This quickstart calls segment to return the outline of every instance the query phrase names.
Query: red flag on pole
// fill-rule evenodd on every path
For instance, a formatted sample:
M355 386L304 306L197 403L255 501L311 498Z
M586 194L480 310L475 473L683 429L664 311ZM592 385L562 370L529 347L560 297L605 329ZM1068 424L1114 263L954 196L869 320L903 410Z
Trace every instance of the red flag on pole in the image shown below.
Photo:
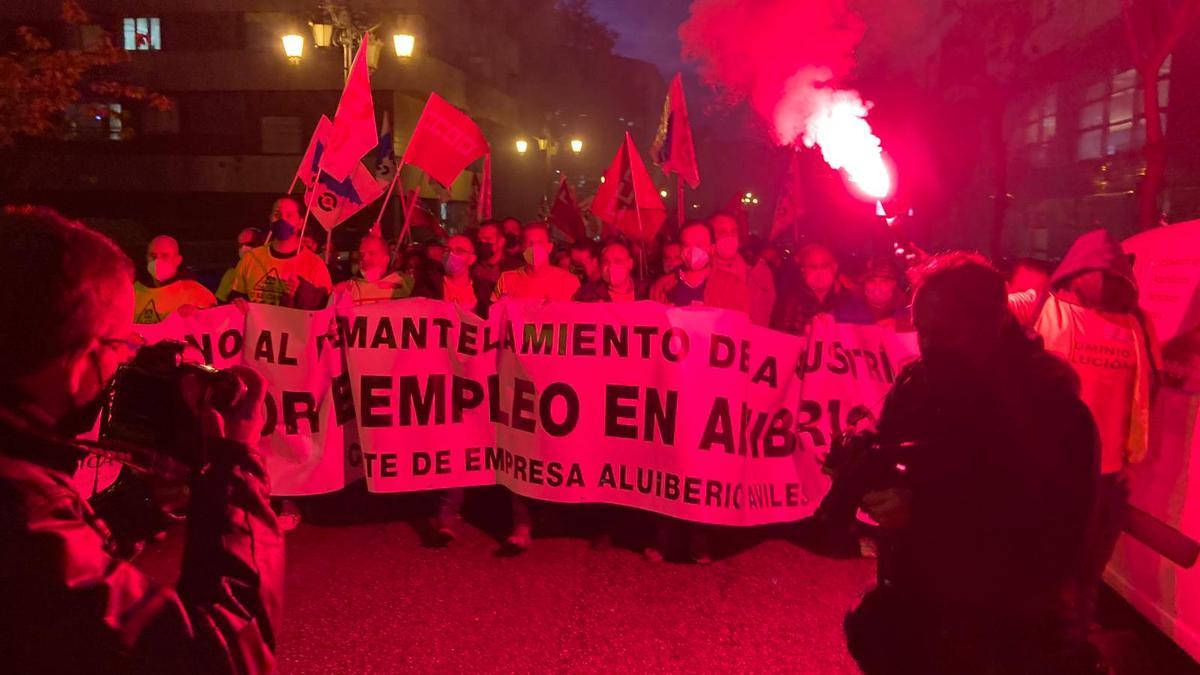
M631 238L646 241L653 239L666 217L666 211L658 191L651 180L631 137L627 131L625 140L604 176L604 180L596 194L591 207L592 212L602 221L613 226Z
M585 223L574 193L565 174L561 178L557 193L548 215L549 222L563 232L567 237L573 241L581 240L587 238Z
M366 59L368 38L365 34L347 79L333 122L333 129L329 139L328 147L320 163L321 170L339 181L350 176L364 155L378 146L379 140L375 124L374 108L370 85L368 64Z
M693 189L697 188L700 181L684 93L680 74L676 74L672 81L667 94L659 127L651 147L651 156L654 163L660 167L665 174L675 173Z
M769 237L769 241L775 241L790 234L793 241L798 241L798 222L805 212L803 189L801 182L800 161L800 152L793 152L784 181L780 188Z
M415 164L444 186L449 187L470 163L488 154L489 150L487 142L479 127L465 114L435 93L431 93L402 159L402 164Z

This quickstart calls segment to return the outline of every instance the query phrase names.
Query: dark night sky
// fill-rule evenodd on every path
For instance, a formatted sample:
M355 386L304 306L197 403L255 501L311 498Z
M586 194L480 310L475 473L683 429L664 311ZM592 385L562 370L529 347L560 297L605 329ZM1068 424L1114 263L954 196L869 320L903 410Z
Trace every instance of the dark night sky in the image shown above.
M659 66L665 77L670 78L681 67L680 44L677 34L679 25L687 18L690 0L592 0L591 5L596 15L619 33L616 51L623 55L652 62Z

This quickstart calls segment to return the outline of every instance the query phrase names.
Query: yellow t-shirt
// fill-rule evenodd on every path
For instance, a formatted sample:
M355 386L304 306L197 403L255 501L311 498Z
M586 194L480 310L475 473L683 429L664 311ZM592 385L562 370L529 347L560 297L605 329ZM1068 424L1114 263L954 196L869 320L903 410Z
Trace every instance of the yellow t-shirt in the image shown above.
M551 266L540 272L535 276L530 275L525 267L515 270L503 272L500 276L492 295L493 302L507 296L516 299L540 299L548 301L571 301L580 286L579 279L572 274L558 267Z
M406 298L411 296L414 284L408 276L397 273L392 273L376 281L372 282L362 278L356 278L339 284L338 288L339 294L348 300L354 305L358 305L395 299Z
M324 306L333 287L327 267L319 256L303 248L299 249L295 254L284 257L276 255L267 244L253 249L245 254L237 266L231 288L232 292L246 296L250 302L280 306L316 309Z
M181 279L160 287L151 287L143 285L139 280L134 283L135 299L134 322L138 324L151 324L158 323L182 306L191 305L199 309L205 309L214 306L216 302L214 295L204 286L193 280Z
M225 271L219 283L217 291L215 295L218 301L223 303L228 302L234 278L236 278L237 266L229 268Z

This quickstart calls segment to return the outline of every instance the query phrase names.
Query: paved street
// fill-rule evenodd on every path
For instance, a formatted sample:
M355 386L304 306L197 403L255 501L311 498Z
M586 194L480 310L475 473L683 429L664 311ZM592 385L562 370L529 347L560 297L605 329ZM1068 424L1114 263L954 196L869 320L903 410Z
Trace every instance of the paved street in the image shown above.
M711 567L646 563L637 553L621 548L593 552L586 539L566 536L538 539L530 553L515 559L494 558L496 539L470 522L459 528L460 540L449 549L425 549L408 519L419 510L411 498L350 494L310 501L311 517L288 538L286 613L278 652L283 673L453 672L774 671L829 674L858 672L844 650L840 619L873 574L873 562L825 560L783 540L739 537ZM1123 664L1122 673L1187 673L1178 653L1141 628L1116 632L1109 640ZM165 580L172 580L181 537L175 534L139 557L139 564ZM467 499L467 519L495 533L493 513L502 512L504 502L488 494ZM1130 616L1109 610L1119 621L1138 625ZM356 513L351 523L338 514Z

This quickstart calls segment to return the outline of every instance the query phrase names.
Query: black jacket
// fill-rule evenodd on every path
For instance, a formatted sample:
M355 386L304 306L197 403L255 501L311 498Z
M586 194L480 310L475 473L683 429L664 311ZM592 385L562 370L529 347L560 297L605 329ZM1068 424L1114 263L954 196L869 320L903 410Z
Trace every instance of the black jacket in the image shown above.
M10 422L0 424L0 602L0 649L9 672L96 673L252 673L272 671L282 595L283 539L269 505L263 460L245 448L233 446L224 454L245 459L213 465L192 487L187 537L180 578L174 589L161 585L130 564L114 557L109 530L69 482L80 456L75 449Z
M440 300L444 300L444 272L439 268L435 269L431 266L419 278L412 293L413 297L421 297ZM477 301L475 312L481 317L486 318L490 309L492 292L494 285L485 279L472 276L472 285Z

